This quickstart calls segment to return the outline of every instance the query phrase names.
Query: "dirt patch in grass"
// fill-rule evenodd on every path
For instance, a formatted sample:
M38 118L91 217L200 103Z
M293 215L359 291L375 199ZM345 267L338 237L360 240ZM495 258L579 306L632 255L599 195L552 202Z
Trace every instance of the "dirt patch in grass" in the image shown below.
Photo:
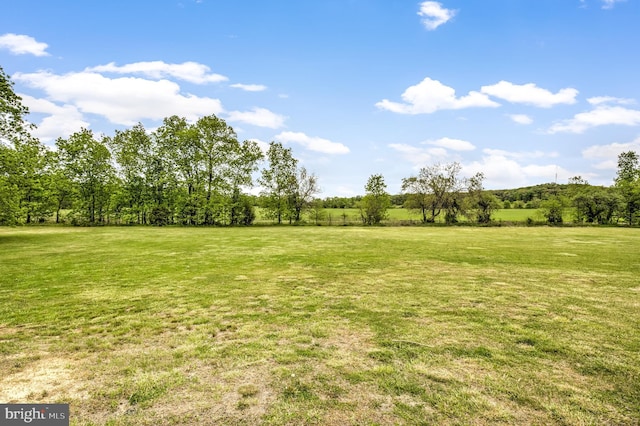
M147 422L154 424L245 424L249 425L260 424L264 415L277 396L271 387L272 379L271 371L274 365L266 362L235 367L217 368L203 364L196 367L192 365L184 375L186 379L181 385L171 389L163 396L154 401L151 407L143 413L125 402L121 405L125 407L111 414L111 420L116 423L137 422L142 414Z
M38 402L43 401L63 401L71 399L85 399L88 395L83 384L75 379L74 372L70 367L71 361L60 357L40 359L26 366L23 370L0 379L0 401L11 403Z
M349 327L346 323L327 331L327 335L319 340L322 347L332 352L331 360L327 363L332 366L343 366L347 368L357 367L361 368L367 364L372 365L369 361L368 353L375 349L376 346L373 341L373 333L367 330L359 330Z

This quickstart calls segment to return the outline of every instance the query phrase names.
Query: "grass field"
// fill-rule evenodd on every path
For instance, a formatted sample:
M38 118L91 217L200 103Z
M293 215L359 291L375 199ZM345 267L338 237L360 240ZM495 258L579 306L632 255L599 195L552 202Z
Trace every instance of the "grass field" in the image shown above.
M532 425L639 424L640 409L640 230L619 228L446 228L400 227L102 228L25 227L0 229L0 402L69 402L73 424L128 425L186 424L267 425L505 424Z
M323 225L343 225L362 224L359 210L355 208L349 209L336 209L324 209L322 215L320 222ZM544 222L545 220L539 209L499 209L494 212L492 219L496 222L526 222L528 218L538 222ZM421 222L421 216L420 212L413 210L401 208L392 208L387 211L388 216L384 223L389 224L405 223L412 222L417 224ZM270 224L275 221L265 218L262 210L258 207L256 224ZM567 209L564 215L564 221L570 223L573 219L571 209ZM315 221L311 216L306 218L307 223L314 223ZM444 222L444 212L438 218L438 222ZM463 223L467 219L461 216L459 220Z

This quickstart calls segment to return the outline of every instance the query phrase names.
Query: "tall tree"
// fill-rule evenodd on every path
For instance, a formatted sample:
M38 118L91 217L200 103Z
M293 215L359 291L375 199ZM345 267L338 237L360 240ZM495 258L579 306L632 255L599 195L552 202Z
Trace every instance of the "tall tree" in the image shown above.
M637 214L640 209L640 158L636 152L632 151L622 152L618 157L618 169L615 181L615 185L622 197L624 205L624 216L628 225L633 225L636 219Z
M194 128L198 152L196 156L201 168L200 174L204 177L204 195L203 199L204 207L204 224L222 223L228 219L230 204L233 193L243 185L252 185L251 175L257 168L257 162L262 156L257 144L251 141L239 142L235 131L222 120L214 115L203 117L197 121Z
M20 191L15 181L18 166L17 157L14 149L0 141L0 224L14 224L20 220Z
M370 176L365 186L365 195L360 202L359 208L363 223L370 225L374 225L378 224L387 217L387 211L391 204L390 197L387 191L387 186L381 174L375 174Z
M18 189L19 199L19 205L22 217L27 224L32 223L35 219L44 220L51 212L51 204L48 197L47 188L49 161L52 157L48 153L47 149L38 140L31 138L20 138L14 140L14 146L16 166L12 178Z
M117 171L121 180L121 198L119 202L120 208L125 211L120 212L126 222L142 224L147 222L147 214L150 208L148 204L150 196L146 178L150 166L149 162L153 159L152 140L143 125L139 123L130 129L122 131L116 131L113 138L105 138L105 143L109 146L118 165Z
M466 181L467 193L466 202L467 206L466 210L468 211L467 216L471 216L477 223L487 223L491 222L493 212L500 207L499 199L492 194L483 189L484 174L480 172L477 173Z
M258 170L258 163L265 157L256 142L252 141L244 141L240 146L239 154L234 159L232 165L235 171L231 176L230 183L232 188L232 192L230 200L229 219L229 224L234 225L251 225L256 217L253 198L242 193L241 187L253 187L253 174Z
M59 157L59 152L50 152L51 159L50 162L50 170L48 176L48 188L50 200L52 208L55 212L55 217L56 223L60 223L61 219L60 214L62 209L65 208L71 207L75 196L75 189L73 183L68 175L65 171Z
M104 143L95 139L92 132L87 129L83 129L73 134L67 139L59 138L56 142L61 163L67 176L73 183L79 195L78 203L74 208L91 224L104 222L109 205L111 191L115 176L115 171L111 163L111 154Z
M302 167L297 171L295 185L292 192L290 201L293 212L293 220L296 222L300 222L302 213L306 211L312 207L312 203L315 195L319 193L320 189L318 185L318 180L315 174L308 172L305 167Z
M0 144L6 143L25 136L29 137L29 132L33 126L26 121L25 117L28 113L28 108L22 104L22 98L14 93L13 86L13 82L0 65Z
M402 184L402 191L408 195L406 204L408 208L421 211L423 222L434 222L441 212L445 210L448 221L454 220L461 206L458 196L463 187L463 183L458 177L461 167L459 163L455 162L445 165L437 164L427 167L421 168L418 175L403 179Z
M169 193L176 204L178 218L181 223L193 225L234 224L247 221L239 217L241 211L247 214L246 203L241 190L253 184L252 175L257 169L262 153L256 143L252 141L239 142L235 131L222 120L214 115L201 117L195 124L188 124L186 119L174 116L165 119L163 125L154 133L153 138L157 144L157 152L161 154L155 164L165 163L165 177L161 180L167 189L176 186ZM154 174L159 174L155 165ZM161 191L155 191L159 196ZM163 186L157 185L158 190Z
M583 223L581 222L603 224L612 223L615 214L620 210L622 201L619 194L612 188L594 187L584 183L580 189L574 189L573 196L571 200L574 208L576 222Z
M26 121L25 117L28 113L28 108L22 104L22 100L13 90L13 82L0 66L0 223L32 222L36 218L41 219L47 215L48 201L46 195L46 180L45 176L48 158L45 147L36 139L30 135L30 131L34 126Z
M268 167L262 170L262 174L259 182L264 188L262 192L265 202L264 206L268 217L276 219L278 224L281 224L283 219L289 218L293 217L291 201L295 192L297 184L297 160L293 157L291 148L285 148L281 143L271 142L267 154Z
M546 200L542 201L540 206L542 215L548 223L558 225L563 223L563 215L567 201L564 197L558 196L553 196Z
M195 225L199 223L198 216L198 209L202 185L202 179L199 172L198 160L197 138L192 126L187 123L186 119L176 116L171 116L163 120L163 125L154 132L154 137L158 145L158 151L165 162L167 177L175 189L172 196L178 218L181 224Z

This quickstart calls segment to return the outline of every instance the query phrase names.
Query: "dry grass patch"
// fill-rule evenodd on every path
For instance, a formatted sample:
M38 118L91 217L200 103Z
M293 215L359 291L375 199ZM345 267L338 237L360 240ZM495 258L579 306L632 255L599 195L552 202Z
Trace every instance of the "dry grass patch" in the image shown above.
M88 395L87 384L77 378L77 372L72 366L77 362L65 358L41 356L38 360L24 365L21 371L10 374L0 380L0 401L8 403L19 403L25 401L45 402L54 401L65 401L69 399L78 400L86 399Z

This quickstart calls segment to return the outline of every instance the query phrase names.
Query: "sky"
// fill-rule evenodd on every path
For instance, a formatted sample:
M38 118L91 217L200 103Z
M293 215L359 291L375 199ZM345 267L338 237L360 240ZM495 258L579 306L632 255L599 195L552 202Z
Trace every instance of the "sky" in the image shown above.
M254 140L264 147L272 140L291 148L299 163L318 176L323 197L363 195L365 182L373 174L383 174L390 193L400 193L402 179L415 175L423 167L459 161L463 177L483 172L487 189L506 189L551 182L566 183L570 177L580 176L595 185L612 185L619 152L640 149L640 0L449 0L437 1L387 0L91 0L22 0L3 3L0 19L0 64L15 84L14 88L30 111L28 119L38 126L33 134L49 146L84 127L108 136L141 122L149 131L161 126L163 118L176 114L191 121L213 113L234 128L240 140Z

